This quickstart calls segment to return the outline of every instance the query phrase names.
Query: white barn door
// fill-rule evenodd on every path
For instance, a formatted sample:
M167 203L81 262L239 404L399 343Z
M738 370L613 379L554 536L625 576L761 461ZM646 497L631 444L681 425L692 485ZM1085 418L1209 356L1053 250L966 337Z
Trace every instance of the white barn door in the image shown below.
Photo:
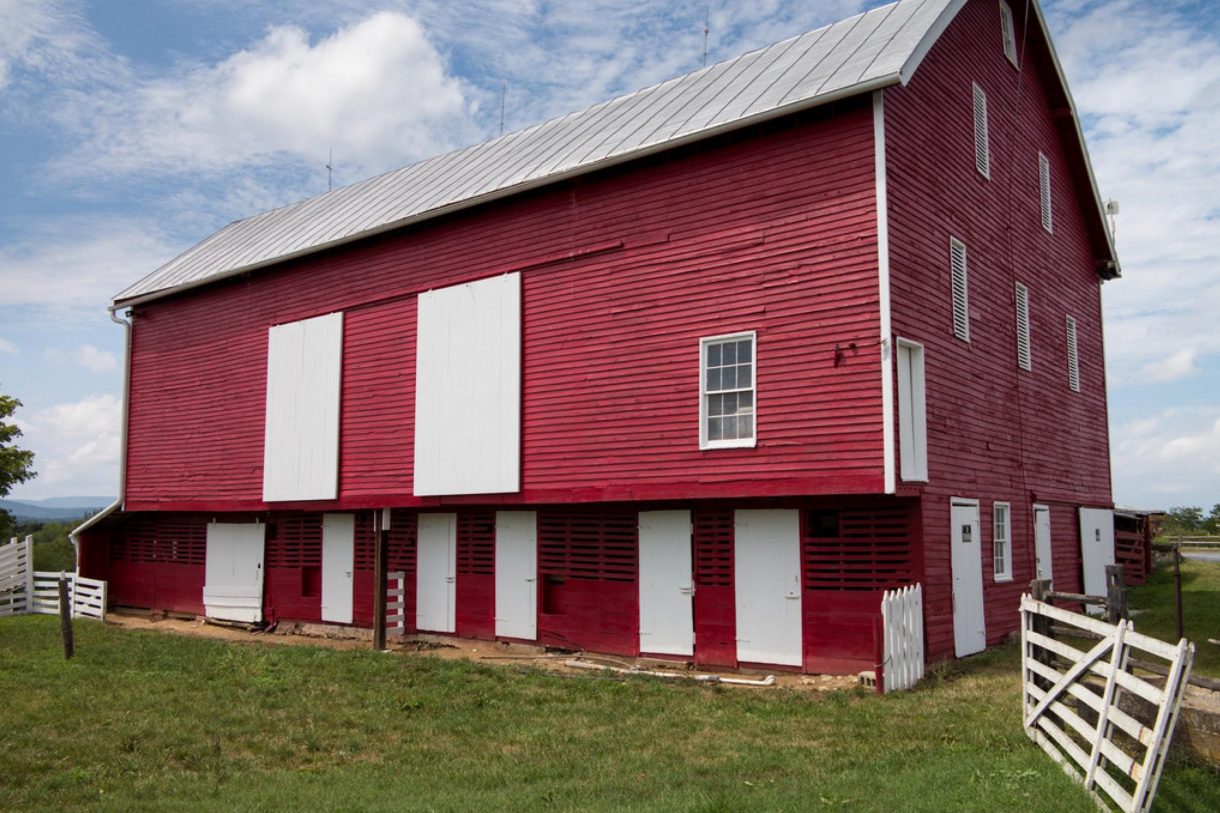
M981 651L986 647L979 510L978 501L954 499L951 503L951 533L955 656L960 657Z
M206 533L205 582L202 592L206 615L213 618L252 623L262 621L263 567L265 525L258 523L208 523Z
M418 515L416 625L420 631L455 632L456 624L456 513L422 513Z
M495 562L495 636L527 640L534 640L537 636L537 512L513 511L496 513Z
M689 656L694 654L693 603L693 582L691 548L692 529L690 511L643 511L639 515L639 648L641 652Z
M1105 567L1115 564L1114 537L1114 520L1113 511L1108 509L1080 508L1079 513L1081 553L1083 572L1083 592L1087 595L1102 596L1106 595L1106 584ZM1096 605L1087 605L1088 611L1095 614L1100 613L1102 609Z
M354 546L355 518L353 514L323 514L322 553L321 616L323 621L349 624L353 621L354 563Z
M802 665L802 622L801 613L799 512L795 510L737 510L735 514L735 602L737 625L737 656L739 661L794 666Z
M1034 516L1036 573L1038 579L1052 580L1052 544L1050 514L1049 507L1034 505Z

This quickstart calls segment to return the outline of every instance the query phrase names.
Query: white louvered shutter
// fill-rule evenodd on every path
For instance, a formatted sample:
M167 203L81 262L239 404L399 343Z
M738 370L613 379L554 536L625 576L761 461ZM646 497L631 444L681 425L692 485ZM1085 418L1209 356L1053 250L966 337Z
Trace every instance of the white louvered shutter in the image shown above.
M1030 333L1029 296L1027 287L1020 283L1016 283L1016 317L1017 351L1018 363L1021 369L1028 370L1032 369Z
M1076 320L1071 316L1067 316L1066 321L1067 354L1069 387L1076 392L1080 392L1080 384Z
M964 341L969 341L968 291L967 282L967 257L966 246L959 240L951 237L951 275L953 322L955 336Z
M1048 232L1052 232L1053 228L1049 159L1045 155L1039 152L1039 161L1040 199L1042 227Z
M1008 4L1003 0L999 0L999 4L1001 28L1003 48L1005 55L1014 66L1018 66L1018 59L1015 38L1015 30L1013 14Z
M982 176L989 179L989 154L986 95L978 83L973 83L973 104L974 144L976 163L976 167Z

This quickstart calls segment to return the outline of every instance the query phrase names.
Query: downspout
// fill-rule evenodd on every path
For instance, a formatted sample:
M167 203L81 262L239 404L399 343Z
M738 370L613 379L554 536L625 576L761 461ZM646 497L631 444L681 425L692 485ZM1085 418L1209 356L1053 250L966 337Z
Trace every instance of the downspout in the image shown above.
M126 463L131 366L132 324L129 320L116 315L115 308L111 307L109 311L110 319L125 328L124 370L122 392L118 491L115 501L88 519L68 535L73 546L76 563L76 573L80 571L79 535L92 527L108 516L122 508L125 498Z

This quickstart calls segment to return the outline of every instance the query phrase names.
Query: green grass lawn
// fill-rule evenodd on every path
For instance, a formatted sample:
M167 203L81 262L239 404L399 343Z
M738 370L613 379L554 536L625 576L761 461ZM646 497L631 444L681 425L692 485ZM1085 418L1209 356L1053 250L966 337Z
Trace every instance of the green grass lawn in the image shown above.
M1220 640L1220 562L1184 559L1181 565L1185 637L1195 642L1196 650L1193 670L1196 674L1220 678L1220 646L1208 643L1209 638ZM1137 631L1168 641L1176 641L1176 615L1172 565L1161 565L1151 573L1146 584L1131 590L1128 601L1131 609L1140 611L1132 616Z
M476 810L879 810L1094 811L1093 802L1020 731L1016 648L1007 646L938 672L917 691L880 698L861 692L812 693L789 690L743 690L591 675L562 676L511 666L490 666L411 655L220 642L77 623L77 658L63 661L55 618L35 616L0 620L0 809L229 810L387 809ZM1161 810L1220 810L1220 779L1213 773L1174 765L1162 785Z

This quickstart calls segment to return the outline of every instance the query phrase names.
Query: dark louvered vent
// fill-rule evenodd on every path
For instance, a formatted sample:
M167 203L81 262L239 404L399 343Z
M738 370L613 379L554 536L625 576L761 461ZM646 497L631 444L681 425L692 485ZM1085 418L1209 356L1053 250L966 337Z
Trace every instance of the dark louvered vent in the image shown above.
M494 565L495 514L491 511L465 511L457 513L456 543L457 573L461 575L494 575Z
M806 512L802 544L802 555L806 590L831 590L854 591L891 589L912 583L914 578L912 533L908 511L902 507L878 509L811 510Z
M697 585L731 587L733 583L733 556L734 516L732 510L699 510L694 513L695 580Z
M393 509L390 528L387 541L388 571L393 572L403 572L407 574L414 574L416 569L417 514L414 510L400 509Z
M372 571L374 567L375 542L373 530L374 512L368 511L362 511L355 514L354 531L354 566L357 571Z
M637 513L633 511L582 512L578 511L547 511L540 514L540 570L542 575L578 579L630 582L636 581L637 565Z
M111 560L199 565L204 564L206 553L206 520L202 517L190 515L154 515L140 516L125 525L120 537L111 545L110 556Z
M267 542L266 562L268 567L321 567L322 515L315 513L276 516L274 530Z

